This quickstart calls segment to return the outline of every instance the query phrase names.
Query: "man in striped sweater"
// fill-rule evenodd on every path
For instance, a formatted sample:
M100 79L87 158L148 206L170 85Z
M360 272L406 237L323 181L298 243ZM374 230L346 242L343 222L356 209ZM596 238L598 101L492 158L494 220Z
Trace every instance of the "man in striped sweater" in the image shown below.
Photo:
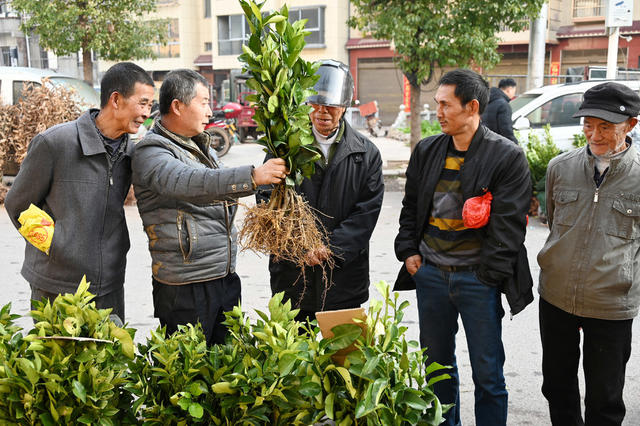
M475 409L476 425L506 425L507 411L507 393L503 372L505 356L501 338L501 323L504 313L501 302L501 292L505 292L513 315L523 309L533 298L531 289L532 283L524 247L526 220L531 188L528 164L521 148L480 124L480 116L488 102L489 94L488 84L475 72L459 68L444 75L436 92L437 114L443 133L421 140L412 154L406 174L407 179L400 220L400 230L395 242L396 256L405 263L396 283L396 289L416 288L418 305L421 347L426 348L429 361L451 366L451 379L435 383L435 391L442 404L455 404L446 415L446 425L460 425L459 384L455 353L455 339L460 315L465 328L475 387Z

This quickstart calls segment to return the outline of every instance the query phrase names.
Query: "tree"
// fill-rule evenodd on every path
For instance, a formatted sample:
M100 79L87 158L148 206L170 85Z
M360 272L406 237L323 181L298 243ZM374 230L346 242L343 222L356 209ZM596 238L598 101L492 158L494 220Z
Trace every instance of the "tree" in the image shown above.
M537 16L544 0L370 0L352 0L356 13L349 19L349 25L365 32L378 39L390 40L397 55L394 60L408 80L411 88L411 147L414 148L420 138L420 86L432 81L435 68L451 66L462 67L472 65L484 67L494 65L499 61L497 32L501 26L505 25L514 31L521 31L527 26L529 18Z
M156 7L156 0L11 0L14 9L24 15L25 19L22 25L22 32L39 34L41 46L53 51L58 55L69 55L82 49L84 80L93 85L93 63L91 52L95 51L101 58L108 60L125 60L155 57L151 44L165 44L167 37L167 20L142 21L142 17L145 13L154 12Z

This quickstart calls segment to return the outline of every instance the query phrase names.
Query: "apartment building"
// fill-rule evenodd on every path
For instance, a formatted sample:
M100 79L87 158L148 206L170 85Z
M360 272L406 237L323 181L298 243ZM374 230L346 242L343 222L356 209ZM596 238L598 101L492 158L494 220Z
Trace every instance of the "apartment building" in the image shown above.
M179 68L196 69L212 83L212 97L221 102L228 99L230 74L239 72L241 65L238 60L242 44L248 40L249 30L239 3L235 0L158 0L156 13L148 19L161 18L168 19L167 32L169 39L168 46L156 46L158 59L135 61L150 72L158 84L168 71ZM399 105L405 102L408 86L401 72L393 62L394 52L389 41L373 39L347 26L346 22L354 10L348 0L267 0L263 9L268 12L279 9L286 3L290 12L290 20L308 19L307 28L310 32L302 56L308 60L331 58L341 60L349 65L355 81L356 98L365 103L377 99L383 124L390 124L397 114ZM545 84L564 81L562 76L572 73L584 66L606 65L608 40L604 26L605 0L550 0L546 33ZM514 33L506 29L498 34L502 41L498 47L503 59L493 69L479 69L495 86L501 77L515 76L522 90L526 79L530 30ZM640 68L640 2L636 1L633 10L633 25L621 28L619 43L618 66L625 68ZM443 70L437 70L433 83L423 88L423 103L430 103L435 85ZM112 64L100 61L99 70L103 72Z
M564 76L577 73L586 66L606 66L608 42L605 26L605 0L550 0L547 22L545 56L545 85L564 81ZM357 96L364 102L377 99L384 124L390 124L404 98L406 87L401 72L394 67L392 60L394 54L388 41L371 39L354 31L346 44L351 70L356 80ZM519 83L519 91L524 89L526 79L530 36L529 29L516 33L506 29L497 35L501 40L498 50L502 56L501 62L491 69L476 69L490 80L491 85L497 85L499 79L508 76L514 76ZM640 68L640 2L636 0L633 10L633 25L620 28L618 56L618 68ZM422 101L435 107L432 100L436 82L443 70L437 70L435 81L422 88Z
M134 61L150 72L155 82L160 83L166 73L174 69L187 68L196 70L208 79L212 86L212 97L221 103L228 94L228 81L232 72L239 72L241 65L237 58L242 52L241 45L249 39L250 31L239 2L235 0L158 0L156 13L149 16L149 19L168 19L167 33L169 41L167 46L156 46L157 59ZM286 4L289 10L290 20L308 19L306 27L311 33L307 38L307 45L301 56L307 60L317 60L327 58L337 59L347 63L348 57L345 47L350 32L346 24L349 14L348 1L340 0L268 0L262 8L266 12L277 10ZM102 73L113 63L100 60L99 68Z
M579 68L599 66L605 67L607 62L608 40L605 25L605 4L607 0L550 0L546 35L545 84L564 81L563 76L577 73ZM483 72L497 76L506 75L526 75L529 38L529 30L517 33L506 31L499 34L502 40L498 51L503 55L502 61L494 68ZM633 12L633 25L620 28L620 36L618 48L618 68L640 68L640 2L635 1Z

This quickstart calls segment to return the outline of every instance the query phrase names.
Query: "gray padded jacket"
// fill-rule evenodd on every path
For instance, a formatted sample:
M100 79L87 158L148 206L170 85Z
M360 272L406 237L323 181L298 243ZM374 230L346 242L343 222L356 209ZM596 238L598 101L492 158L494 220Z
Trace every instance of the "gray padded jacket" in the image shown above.
M254 194L251 177L252 165L222 169L210 144L209 135L205 132L187 141L167 130L158 122L153 129L137 144L132 161L133 181L138 208L149 242L149 248L152 259L152 274L157 281L172 285L180 285L221 278L235 271L236 251L236 231L233 222L237 208L237 197Z

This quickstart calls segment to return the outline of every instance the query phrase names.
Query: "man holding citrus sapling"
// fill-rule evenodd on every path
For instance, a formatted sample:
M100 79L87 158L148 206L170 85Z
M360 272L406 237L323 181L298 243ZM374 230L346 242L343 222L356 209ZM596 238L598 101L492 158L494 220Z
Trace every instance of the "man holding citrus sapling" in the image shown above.
M211 115L208 81L194 70L180 69L168 73L159 91L160 119L136 147L132 163L133 181L138 207L148 239L152 262L154 312L169 334L176 331L178 325L200 322L208 343L223 343L228 330L222 323L225 311L231 310L240 300L240 279L235 272L236 250L236 230L233 223L237 207L237 197L254 194L256 186L281 182L286 176L285 160L273 159L256 168L250 165L233 168L222 168L210 144L210 138L204 129Z

